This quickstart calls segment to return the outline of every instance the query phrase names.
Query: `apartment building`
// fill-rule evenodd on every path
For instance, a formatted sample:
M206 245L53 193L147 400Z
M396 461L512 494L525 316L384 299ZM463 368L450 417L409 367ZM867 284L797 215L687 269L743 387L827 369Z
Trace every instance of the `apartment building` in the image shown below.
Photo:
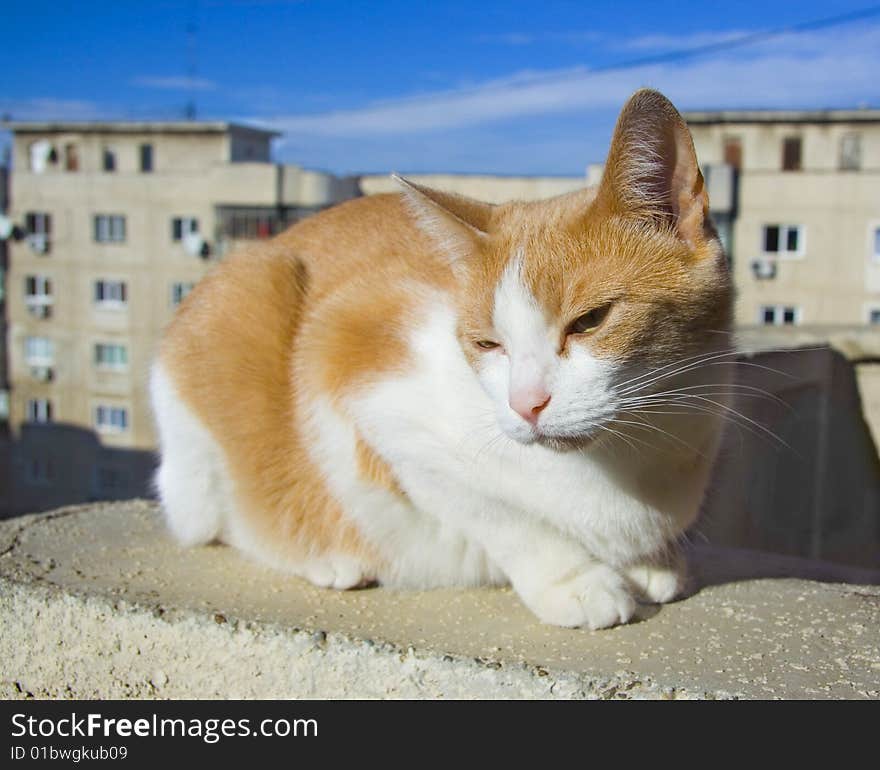
M880 109L818 111L734 111L685 113L701 164L707 177L714 215L731 257L738 294L737 321L742 326L880 326Z
M126 483L132 493L144 493L144 472L126 472L124 463L114 465L107 451L145 453L156 447L147 389L149 364L162 329L186 294L214 263L238 243L271 236L298 219L356 194L357 182L270 161L271 132L229 123L189 122L15 123L8 124L14 135L9 213L19 237L8 239L7 301L10 423L16 444L13 475L22 488L15 493L18 508L34 510L44 507L53 487L82 486L69 500L124 496ZM69 479L60 479L78 445L94 467L80 469Z

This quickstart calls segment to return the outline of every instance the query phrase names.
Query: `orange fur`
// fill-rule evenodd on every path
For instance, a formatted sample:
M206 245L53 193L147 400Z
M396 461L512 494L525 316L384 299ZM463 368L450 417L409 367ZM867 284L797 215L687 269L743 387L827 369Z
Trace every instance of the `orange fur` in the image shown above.
M379 562L375 551L345 517L304 447L301 406L322 395L339 403L344 394L390 372L405 370L409 364L407 335L418 322L432 291L452 296L459 307L459 334L465 354L473 362L480 354L473 342L491 337L493 292L509 260L518 253L526 254L525 281L559 332L561 351L569 342L565 330L576 317L613 300L613 321L573 344L588 344L596 355L662 361L672 351L684 356L705 329L727 329L731 300L729 281L711 235L700 171L677 150L678 165L671 172L680 188L671 219L652 194L633 188L628 152L636 138L619 126L600 191L579 191L548 201L491 206L422 189L354 200L303 221L270 242L241 251L217 267L187 298L166 334L159 355L183 399L199 417L225 453L239 507L268 548L291 557L335 551L355 554L367 564ZM390 468L360 436L357 445L358 466L363 479L397 495L403 495ZM651 115L652 99L642 96L629 105L629 120L664 120L668 146L683 147L681 118Z

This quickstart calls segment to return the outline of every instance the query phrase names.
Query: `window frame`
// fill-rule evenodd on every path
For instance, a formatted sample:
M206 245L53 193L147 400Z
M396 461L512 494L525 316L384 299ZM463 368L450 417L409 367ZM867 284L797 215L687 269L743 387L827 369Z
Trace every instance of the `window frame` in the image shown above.
M55 351L53 338L41 335L27 335L24 339L24 360L27 365L33 367L49 367L53 365L55 360L54 355ZM45 349L41 351L35 351L32 349L41 347ZM37 345L38 342L43 344Z
M93 215L93 239L95 243L110 244L117 244L126 243L127 239L127 219L125 214L115 214L97 213ZM116 225L122 225L118 229Z
M171 239L173 243L182 243L188 234L200 232L199 228L200 226L198 217L190 216L175 216L171 218ZM189 229L184 228L188 223Z
M764 258L789 259L800 259L806 256L806 225L798 224L768 223L762 223L759 234L760 240L760 253ZM787 243L789 231L796 230L798 234L798 249L794 251L783 250L771 251L766 251L766 231L772 227L778 228L779 232L778 244Z
M127 281L123 279L116 279L98 278L93 281L92 285L93 303L96 308L101 309L127 309L128 305L128 294ZM102 287L102 294L106 294L105 288L109 285L121 287L120 297L99 297L98 286Z
M93 345L93 364L96 369L101 371L122 372L127 371L129 367L128 346L124 344L116 342L95 342ZM102 350L114 349L122 352L121 360L102 360L101 352Z
M47 424L53 422L53 414L54 410L51 398L28 398L26 405L26 422L33 424Z
M153 173L155 168L154 161L154 144L147 142L139 144L138 160L139 158L139 167L140 173Z
M130 427L129 408L125 406L120 406L102 403L96 403L93 408L93 426L97 433L119 435L127 433ZM101 420L102 413L110 415L111 419L106 422ZM117 421L111 418L115 415L121 415L123 420ZM122 422L121 426L118 422Z
M802 325L803 319L803 314L801 306L797 305L779 304L762 304L758 306L757 322L759 326L763 326L786 327ZM785 312L789 310L793 311L793 321L787 324L784 319ZM774 319L772 323L765 320L766 311L773 310Z
M173 309L179 307L193 289L195 285L195 281L175 281L171 283L170 301L170 305ZM186 286L190 287L183 292L179 300L176 299L177 289L179 287L183 287Z

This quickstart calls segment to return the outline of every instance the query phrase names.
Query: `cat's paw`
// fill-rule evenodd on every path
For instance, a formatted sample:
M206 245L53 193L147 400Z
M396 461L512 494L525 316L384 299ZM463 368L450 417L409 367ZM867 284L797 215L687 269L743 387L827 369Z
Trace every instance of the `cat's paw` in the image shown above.
M366 586L375 582L375 578L367 573L362 564L357 560L347 556L339 555L326 555L319 558L315 558L306 563L298 570L301 575L315 586L342 590Z
M633 565L626 569L626 574L640 598L651 603L666 603L672 601L682 592L685 582L685 572L683 563L677 561L670 565L662 565L647 563Z
M632 618L636 608L636 603L622 577L612 569L602 564L595 564L587 567L573 576L548 586L533 596L527 603L540 620L546 623L566 627L588 627L593 630L604 628L627 622Z

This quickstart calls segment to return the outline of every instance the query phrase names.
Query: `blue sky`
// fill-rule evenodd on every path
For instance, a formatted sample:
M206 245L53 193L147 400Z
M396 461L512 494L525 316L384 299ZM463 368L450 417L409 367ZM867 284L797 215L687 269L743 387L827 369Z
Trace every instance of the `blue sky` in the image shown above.
M200 118L255 122L285 132L275 147L277 159L341 173L398 170L580 175L588 163L602 161L617 111L630 92L643 85L660 88L682 109L880 106L880 14L848 24L778 36L764 42L700 56L621 69L602 70L622 63L870 7L868 0L703 3L510 1L454 2L232 0L2 3L4 36L0 51L0 113L19 119L181 119L187 101L194 97Z

